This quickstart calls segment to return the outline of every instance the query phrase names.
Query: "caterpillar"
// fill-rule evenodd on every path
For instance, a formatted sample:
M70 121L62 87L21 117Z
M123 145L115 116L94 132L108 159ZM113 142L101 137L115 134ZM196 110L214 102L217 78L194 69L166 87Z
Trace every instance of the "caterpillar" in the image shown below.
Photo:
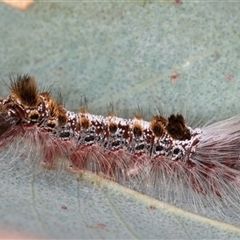
M173 202L178 200L178 195L187 196L185 188L200 199L204 197L208 198L212 206L216 204L232 204L235 208L239 208L238 203L240 188L240 159L240 115L223 121L199 128L191 128L181 114L173 114L168 117L157 115L153 117L151 121L146 121L140 116L136 116L132 119L125 119L112 114L105 117L88 113L85 108L76 113L65 109L60 98L54 101L50 90L39 92L35 78L27 74L10 78L10 95L6 98L0 100L0 148L6 146L19 137L23 138L35 144L38 148L42 155L41 166L47 169L55 169L57 160L61 157L67 159L66 170L75 173L88 170L129 186L137 186L136 182L145 184L145 189L136 187L137 191L148 192L148 186L154 186L156 194L162 198L174 198Z

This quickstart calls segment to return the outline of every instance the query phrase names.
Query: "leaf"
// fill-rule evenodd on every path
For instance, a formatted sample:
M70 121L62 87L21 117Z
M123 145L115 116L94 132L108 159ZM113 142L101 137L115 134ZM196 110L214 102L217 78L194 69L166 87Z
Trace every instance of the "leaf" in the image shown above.
M217 120L238 114L240 70L239 65L240 34L238 17L240 8L238 3L216 2L185 2L178 4L173 1L159 2L146 1L133 2L123 1L95 2L65 1L60 3L37 1L28 10L21 12L3 4L0 5L0 62L2 78L6 80L9 72L28 73L35 76L43 89L53 84L54 92L61 91L67 108L74 110L80 109L82 97L86 96L90 112L105 114L111 101L116 112L126 113L127 108L131 114L138 106L145 112L155 113L157 110L167 112L186 111L189 123L200 119ZM76 177L62 171L56 172L37 172L25 162L18 167L17 159L21 159L17 153L18 149L12 148L12 152L1 151L0 228L8 228L38 236L54 238L190 238L236 238L240 229L219 222L211 221L164 204L105 180L95 180L95 176L90 175L91 182L85 175L77 182ZM7 89L1 87L1 96L7 96ZM13 168L10 172L10 164L13 159ZM24 174L25 169L31 174Z

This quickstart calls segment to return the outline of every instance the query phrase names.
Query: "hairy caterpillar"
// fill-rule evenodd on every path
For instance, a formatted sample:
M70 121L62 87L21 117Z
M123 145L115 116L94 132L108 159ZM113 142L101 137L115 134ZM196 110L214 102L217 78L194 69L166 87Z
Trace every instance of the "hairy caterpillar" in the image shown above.
M59 156L67 159L67 171L78 172L84 170L89 170L145 193L150 191L150 195L175 203L180 199L188 201L186 192L196 196L200 205L202 204L202 198L207 198L212 207L216 204L223 206L231 204L234 208L238 210L240 165L239 160L240 150L239 146L240 126L240 115L205 127L194 129L188 126L182 115L171 115L167 118L157 115L149 122L143 120L140 116L136 116L132 119L126 119L118 117L112 114L106 117L90 114L85 109L77 113L66 110L60 101L55 101L51 96L50 91L39 92L34 78L28 75L18 75L16 79L11 79L10 94L7 98L0 101L0 146L4 147L19 137L34 143L37 147L43 158L40 165L49 169L53 169Z

